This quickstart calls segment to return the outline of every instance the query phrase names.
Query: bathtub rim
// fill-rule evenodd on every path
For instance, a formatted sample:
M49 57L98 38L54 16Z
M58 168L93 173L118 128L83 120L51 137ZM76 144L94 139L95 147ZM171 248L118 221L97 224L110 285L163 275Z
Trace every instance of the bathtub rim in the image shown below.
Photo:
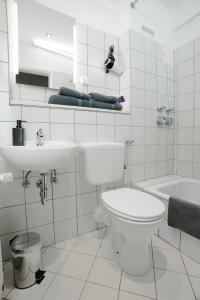
M133 187L139 188L145 192L162 199L165 200L169 201L170 196L172 196L159 191L158 189L165 187L167 187L174 184L186 181L191 182L195 182L199 184L200 182L199 180L193 179L186 177L178 176L174 176L172 175L170 180L170 176L166 176L166 180L165 182L165 177L160 177L156 178L154 181L152 180L154 183L155 184L151 184L149 180L149 185L147 180L145 185L145 181L133 184ZM158 183L156 185L156 179L157 179Z

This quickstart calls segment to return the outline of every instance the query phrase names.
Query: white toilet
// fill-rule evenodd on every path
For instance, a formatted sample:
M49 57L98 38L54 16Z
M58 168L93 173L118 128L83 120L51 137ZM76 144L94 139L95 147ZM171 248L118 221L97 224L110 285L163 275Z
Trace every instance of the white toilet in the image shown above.
M126 188L123 188L101 193L102 204L107 215L113 232L117 233L119 242L118 248L115 247L116 260L123 270L132 275L141 275L147 273L151 268L151 255L149 247L149 242L151 237L158 230L160 223L164 220L165 208L164 204L158 199L146 193L137 190ZM122 178L124 169L124 161L125 145L118 143L87 143L81 145L80 159L81 169L85 178L90 184L101 185L117 182Z

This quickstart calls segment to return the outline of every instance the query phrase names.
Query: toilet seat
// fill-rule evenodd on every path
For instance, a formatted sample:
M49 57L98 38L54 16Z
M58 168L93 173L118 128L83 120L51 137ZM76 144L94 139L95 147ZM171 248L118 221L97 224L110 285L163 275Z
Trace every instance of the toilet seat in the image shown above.
M136 190L127 188L119 189L102 193L102 199L105 207L112 213L120 217L120 218L129 220L135 222L153 222L162 219L166 210L165 206L159 199L141 191Z

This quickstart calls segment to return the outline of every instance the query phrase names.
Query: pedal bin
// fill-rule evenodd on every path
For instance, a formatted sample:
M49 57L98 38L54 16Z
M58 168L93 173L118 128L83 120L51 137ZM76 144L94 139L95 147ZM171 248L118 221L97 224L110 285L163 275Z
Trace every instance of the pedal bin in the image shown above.
M21 289L25 289L37 283L39 284L44 278L45 271L41 271L41 240L39 234L32 232L27 233L15 236L10 242L10 246L12 257L13 266L14 278L15 287Z

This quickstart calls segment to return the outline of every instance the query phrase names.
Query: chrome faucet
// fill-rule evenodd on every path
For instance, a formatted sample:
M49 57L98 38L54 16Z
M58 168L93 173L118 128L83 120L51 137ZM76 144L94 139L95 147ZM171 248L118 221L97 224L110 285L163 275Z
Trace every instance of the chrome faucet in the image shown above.
M45 135L42 129L40 128L37 132L37 146L41 146L44 145Z

